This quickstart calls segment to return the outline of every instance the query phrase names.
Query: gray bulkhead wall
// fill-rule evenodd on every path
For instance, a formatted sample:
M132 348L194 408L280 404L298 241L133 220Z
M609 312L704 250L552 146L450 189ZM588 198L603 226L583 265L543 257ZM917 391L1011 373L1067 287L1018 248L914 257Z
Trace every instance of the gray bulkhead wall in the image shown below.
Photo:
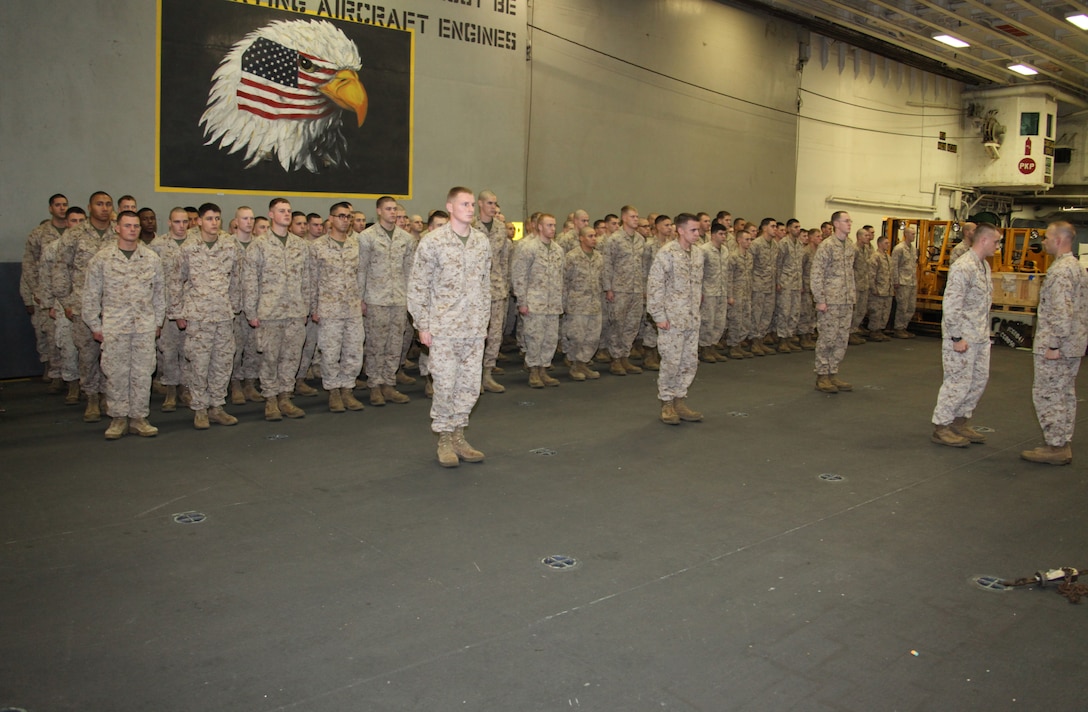
M595 218L631 203L645 213L727 209L755 221L768 214L784 220L792 214L795 200L797 71L798 29L792 25L710 1L550 0L536 3L530 15L532 55L528 190L528 206L564 215L582 206Z

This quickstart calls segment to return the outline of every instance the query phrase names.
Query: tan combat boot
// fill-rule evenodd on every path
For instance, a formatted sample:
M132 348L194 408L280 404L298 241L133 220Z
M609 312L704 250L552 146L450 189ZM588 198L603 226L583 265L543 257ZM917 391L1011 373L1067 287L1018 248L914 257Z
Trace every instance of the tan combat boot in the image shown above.
M551 387L556 387L560 385L559 381L547 373L546 368L540 368L539 371L540 379L544 386Z
M689 422L697 422L702 420L703 416L700 412L690 409L687 405L684 398L676 398L673 402L673 406L676 413L681 420Z
M130 418L128 425L129 431L141 437L155 437L159 432L158 428L151 425L146 418Z
M80 395L80 382L78 379L67 384L68 388L64 403L66 405L76 405L79 403Z
M59 378L50 378L50 383L46 390L50 394L59 394L64 388L64 384L63 379Z
M415 383L416 379L406 374L403 368L397 371L395 375L395 379L397 384L404 385L410 385Z
M371 406L384 406L386 402L380 386L376 386L369 389L370 394L369 398Z
M699 360L706 363L715 363L719 360L714 357L709 346L699 347L698 354Z
M159 395L165 395L165 387L159 378L154 378L152 381L152 393Z
M256 387L256 379L244 379L243 384L243 392L246 398L250 402L264 402L265 400L260 394Z
M293 419L305 418L305 411L293 404L290 393L280 393L277 398L279 410L283 416Z
M319 393L317 390L306 383L305 379L299 377L295 382L294 394L298 396L305 396L303 397L315 396Z
M660 371L660 355L657 347L645 347L645 355L643 361L643 368L652 371Z
M483 390L493 393L504 393L506 388L494 380L491 368L484 368L482 374L482 378L481 382Z
M277 399L274 397L265 399L265 406L264 417L266 421L281 421L283 416L278 407Z
M592 368L588 362L581 362L581 373L589 380L596 380L600 378L600 373Z
M397 404L405 404L410 402L410 398L406 395L395 390L394 386L388 385L382 385L381 388L382 395L386 402L391 402Z
M124 417L116 417L111 420L110 424L105 432L105 439L110 440L115 440L119 439L125 435L128 429L128 419Z
M816 384L816 390L826 393L838 393L838 388L833 384L829 375L824 374L822 375L817 375Z
M902 339L906 339L913 338L911 334L905 329L894 329L892 336L895 338Z
M229 414L220 406L215 406L208 409L207 413L209 422L225 426L232 426L238 424L238 419L234 416Z
M328 401L329 411L335 413L341 413L346 412L340 389L336 388L328 389Z
M739 348L744 358L753 358L757 355L753 351L751 343L749 340L744 340L739 344Z
M534 366L529 368L529 374L528 385L532 388L544 388L544 384L541 375L543 372L543 368Z
M629 374L639 374L643 372L643 369L631 363L628 357L625 357L620 359L623 369Z
M99 394L95 393L88 393L87 404L83 417L83 421L87 423L99 422L101 420L100 399Z
M790 346L788 339L784 338L780 338L774 351L777 353L791 353L794 351Z
M177 400L180 405L187 407L191 405L191 394L188 388L183 384L178 386L178 396Z
M811 334L803 334L799 340L799 344L802 350L815 350L816 346L816 343Z
M437 453L437 459L442 467L451 468L459 466L460 461L458 456L454 449L453 442L453 433L444 432L439 434Z
M199 409L194 411L194 428L200 430L205 430L210 428L210 424L207 409Z
M594 358L595 361L601 363L609 363L613 360L610 354L607 349L599 349L595 355Z
M865 338L856 333L850 333L848 339L848 345L854 346L859 345L863 345L867 342Z
M664 423L671 425L676 425L680 424L680 418L676 411L672 400L661 400L662 406L660 416L660 420Z
M428 374L425 381L424 388L425 397L433 399L434 393L433 380L430 374Z
M932 442L952 447L969 447L970 441L954 432L949 425L936 425L933 433L930 438Z
M177 407L177 385L165 385L165 391L166 391L163 402L160 409L163 412L175 412Z
M800 344L800 337L796 335L788 338L788 343L791 349L796 352L804 351Z
M468 462L480 462L484 460L484 453L475 449L466 441L463 428L458 427L452 435L452 445L455 453L459 459Z
M1022 451L1020 454L1021 458L1033 462L1044 464L1061 465L1070 464L1072 460L1071 444L1067 443L1063 446L1055 446L1045 445L1029 450Z
M970 426L966 417L956 417L950 427L956 434L968 440L972 443L984 443L987 437Z
M242 387L242 382L239 380L232 379L230 383L230 399L232 404L237 405L244 405L247 401L247 400Z
M830 374L830 382L840 391L847 392L852 391L852 385L844 380L840 379L837 374Z
M355 397L351 388L345 387L340 389L342 403L348 410L355 411L359 411L364 409L364 404L357 399Z
M612 374L618 376L626 376L628 372L624 367L621 359L613 359L610 364L609 371Z
M572 381L583 382L586 380L586 376L583 372L581 362L574 362L569 370L569 376Z
M741 360L745 357L743 352L738 346L734 346L729 349L727 356L732 359Z

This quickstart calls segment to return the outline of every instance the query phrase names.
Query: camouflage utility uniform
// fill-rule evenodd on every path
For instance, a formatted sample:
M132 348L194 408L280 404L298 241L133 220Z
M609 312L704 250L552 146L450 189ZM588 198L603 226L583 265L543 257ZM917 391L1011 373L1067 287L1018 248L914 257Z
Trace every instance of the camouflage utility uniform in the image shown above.
M686 398L688 389L695 377L698 365L698 343L704 257L699 247L693 245L690 250L685 250L678 241L671 241L658 252L651 267L647 284L647 308L656 324L668 322L668 328L658 331L658 349L661 355L661 364L658 376L658 399L664 401Z
M312 281L316 294L316 315L318 319L318 344L321 354L322 387L326 390L353 388L362 365L365 338L362 311L362 283L359 271L359 241L353 233L340 243L327 234L312 243Z
M171 304L167 316L172 320L186 320L183 380L191 395L190 407L194 412L224 405L231 373L235 348L232 318L242 307L242 252L234 238L221 231L214 243L205 243L200 229L191 229L182 245L170 286Z
M424 236L416 251L409 281L407 303L417 331L431 333L429 365L434 386L434 394L431 408L432 430L437 433L450 433L467 425L470 413L480 394L482 354L490 316L490 271L491 251L486 235L473 228L464 243L447 223Z
M537 240L517 252L511 271L511 281L519 309L527 307L529 312L523 315L524 333L526 352L525 364L530 367L546 367L552 363L558 339L559 316L563 308L563 272L564 256L559 245L552 241Z
M1076 402L1075 383L1081 361L1088 345L1088 277L1084 269L1072 254L1065 254L1051 263L1041 288L1034 348L1034 366L1033 401L1046 443L1059 448L1072 440L1076 415ZM1059 359L1047 360L1043 355L1048 348L1057 348L1061 355Z
M563 288L563 317L562 324L565 354L574 362L587 363L592 359L597 349L602 319L602 258L595 250L587 253L579 245L568 252L565 257Z
M165 310L164 282L161 261L155 252L138 242L135 251L128 256L114 244L104 248L88 262L85 273L86 277L81 293L82 318L90 332L102 334L102 368L105 376L109 415L113 418L146 418L149 413L150 386L155 364L155 333L163 322Z
M942 360L944 376L932 418L934 425L950 425L956 417L970 418L983 393L988 380L990 353L990 330L989 315L992 302L992 284L989 264L972 250L950 268L942 303ZM953 350L953 336L967 343L967 350L962 353Z
M396 373L400 366L406 321L406 286L412 263L415 242L410 234L395 226L391 236L378 222L359 235L359 269L366 314L365 362L368 388L377 388L384 385L392 387L396 385Z
M851 241L832 235L823 241L815 252L811 270L811 287L815 304L826 304L826 311L817 312L818 336L815 354L815 374L820 375L837 375L839 365L845 355L856 293L853 268L855 247Z
M309 279L311 254L308 245L300 238L290 232L284 240L270 232L252 241L245 254L243 302L247 321L259 320L257 331L258 350L261 354L260 379L261 395L268 399L293 392L304 339L307 315L313 311L313 289Z

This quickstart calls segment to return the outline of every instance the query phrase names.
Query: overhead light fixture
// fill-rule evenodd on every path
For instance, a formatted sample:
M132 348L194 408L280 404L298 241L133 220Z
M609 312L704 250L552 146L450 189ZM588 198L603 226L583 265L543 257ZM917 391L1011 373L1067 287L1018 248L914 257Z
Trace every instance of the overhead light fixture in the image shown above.
M1021 63L1007 65L1007 69L1013 72L1026 76L1030 76L1038 74L1038 71L1032 67Z
M939 34L932 34L932 39L955 48L965 48L971 45L967 42L947 34Z
M1088 30L1088 14L1082 13L1075 13L1066 16L1065 19L1072 24L1083 30Z

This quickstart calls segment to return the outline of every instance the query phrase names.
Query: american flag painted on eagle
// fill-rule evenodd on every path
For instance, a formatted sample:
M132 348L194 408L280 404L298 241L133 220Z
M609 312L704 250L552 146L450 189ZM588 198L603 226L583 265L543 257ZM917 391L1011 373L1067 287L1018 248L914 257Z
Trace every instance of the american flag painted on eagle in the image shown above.
M247 169L265 160L277 160L286 172L303 168L313 172L345 164L346 141L341 130L343 109L354 112L357 128L363 124L368 107L368 96L357 74L362 66L357 47L337 28L327 21L276 21L252 33L234 45L215 72L206 110L200 119L208 145L216 143L230 154L243 151Z

